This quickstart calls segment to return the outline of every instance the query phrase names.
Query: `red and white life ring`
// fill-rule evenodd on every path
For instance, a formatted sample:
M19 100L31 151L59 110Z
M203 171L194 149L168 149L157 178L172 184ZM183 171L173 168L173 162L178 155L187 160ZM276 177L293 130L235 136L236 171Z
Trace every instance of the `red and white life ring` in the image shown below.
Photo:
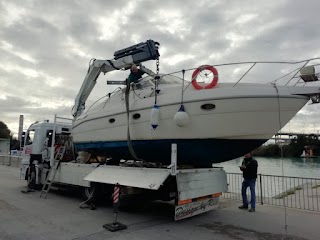
M199 90L204 89L210 89L214 87L217 84L218 80L218 73L217 69L210 65L204 65L200 66L193 72L192 77L192 85L193 85L195 89ZM212 72L214 77L213 76L212 82L206 85L200 85L197 81L196 79L198 74L204 70L208 70Z

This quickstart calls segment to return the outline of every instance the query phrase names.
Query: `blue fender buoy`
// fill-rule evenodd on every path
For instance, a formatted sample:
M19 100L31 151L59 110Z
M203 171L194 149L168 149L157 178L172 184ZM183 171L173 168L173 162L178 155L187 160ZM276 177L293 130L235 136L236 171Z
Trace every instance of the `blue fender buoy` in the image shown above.
M158 127L160 118L160 114L159 107L155 104L151 110L151 125L153 129L156 129Z

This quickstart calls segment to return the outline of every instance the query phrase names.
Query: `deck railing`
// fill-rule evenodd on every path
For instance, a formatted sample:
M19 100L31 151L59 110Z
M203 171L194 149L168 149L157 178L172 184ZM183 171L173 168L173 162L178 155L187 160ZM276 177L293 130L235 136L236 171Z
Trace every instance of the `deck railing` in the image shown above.
M258 177L256 183L256 203L287 207L320 212L320 179L314 178L295 177L258 174ZM243 179L241 173L227 173L228 185L228 191L222 195L225 198L242 201L241 188ZM250 201L250 192L248 187L247 192L248 198Z

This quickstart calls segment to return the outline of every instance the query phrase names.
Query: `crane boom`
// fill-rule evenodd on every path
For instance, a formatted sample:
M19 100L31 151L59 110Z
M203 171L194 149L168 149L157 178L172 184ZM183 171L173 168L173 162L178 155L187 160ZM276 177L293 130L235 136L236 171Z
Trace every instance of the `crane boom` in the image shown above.
M98 60L94 59L91 63L88 70L81 87L79 91L75 100L75 104L73 108L72 113L75 119L82 114L85 108L85 103L87 99L92 91L101 72L106 73L111 71L130 68L132 64L139 64L145 61L158 59L160 55L158 51L159 43L152 40L147 40L147 41L119 50L114 53L114 59L110 60Z

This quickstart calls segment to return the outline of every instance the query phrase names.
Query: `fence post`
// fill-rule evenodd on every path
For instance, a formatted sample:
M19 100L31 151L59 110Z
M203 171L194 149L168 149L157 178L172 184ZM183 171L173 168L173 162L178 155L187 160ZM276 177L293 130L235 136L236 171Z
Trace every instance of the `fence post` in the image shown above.
M260 201L262 206L263 204L263 195L262 188L263 190L262 185L262 174L259 174L260 186Z

